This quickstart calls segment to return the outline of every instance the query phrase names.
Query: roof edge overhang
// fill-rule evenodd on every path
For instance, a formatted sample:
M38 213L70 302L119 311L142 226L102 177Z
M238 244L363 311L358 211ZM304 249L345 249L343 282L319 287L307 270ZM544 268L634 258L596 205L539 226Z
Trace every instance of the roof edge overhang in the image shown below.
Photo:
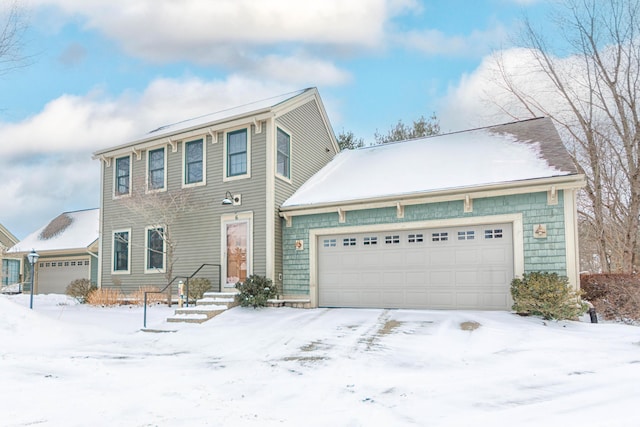
M76 256L85 255L92 251L94 245L92 241L92 244L86 247L77 248L59 249L55 249L39 250L35 249L40 257L67 256ZM15 256L28 255L32 249L26 250L18 250L6 253L10 256Z
M413 205L471 199L475 199L500 196L583 188L586 184L585 176L580 174L569 175L510 182L472 187L466 187L425 192L403 194L356 200L350 200L304 205L280 207L280 216L285 218L295 216L326 213L336 212L336 208L342 211L348 211L380 208Z
M92 159L97 160L106 157L113 157L140 151L160 145L173 143L173 142L205 135L220 131L224 129L242 125L256 121L262 121L273 117L272 108L267 108L262 110L254 111L249 114L243 114L189 127L164 134L151 136L135 140L118 146L96 151L93 154Z
M92 157L95 160L109 157L113 157L134 152L138 152L145 149L163 144L209 134L220 131L224 129L265 120L269 119L277 115L281 110L286 109L290 104L307 103L310 97L314 97L319 98L316 88L308 88L303 90L299 93L277 104L229 116L203 123L198 124L188 127L154 135L153 134L119 145L95 151Z

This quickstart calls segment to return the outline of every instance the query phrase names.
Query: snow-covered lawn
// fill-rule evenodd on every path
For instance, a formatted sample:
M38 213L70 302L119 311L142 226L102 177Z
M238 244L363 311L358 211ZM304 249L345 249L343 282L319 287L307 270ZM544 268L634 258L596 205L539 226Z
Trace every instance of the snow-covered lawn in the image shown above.
M28 309L28 295L0 296L0 426L456 426L640 426L640 327L582 322L548 322L501 312L317 309L309 310L280 308L256 310L236 307L201 325L175 325L162 322L171 311L162 305L149 308L149 327L179 329L172 333L141 333L142 309L138 307L99 308L76 304L62 296L35 296L33 312Z

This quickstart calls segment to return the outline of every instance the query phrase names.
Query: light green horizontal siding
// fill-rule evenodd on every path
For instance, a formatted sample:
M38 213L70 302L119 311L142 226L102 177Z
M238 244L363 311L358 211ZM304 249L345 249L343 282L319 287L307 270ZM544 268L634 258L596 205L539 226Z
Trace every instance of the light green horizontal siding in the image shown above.
M316 103L311 101L277 118L276 125L291 133L291 183L278 178L275 179L275 205L274 209L275 247L275 264L274 269L276 276L274 280L278 278L278 273L283 273L282 221L279 215L279 208L298 188L332 159L336 153L323 121L321 114ZM281 288L283 282L277 282Z
M253 212L253 249L252 272L265 275L266 269L265 255L266 219L265 215L266 197L265 185L266 167L266 132L257 134L251 124L251 178L223 182L224 154L224 134L220 131L217 144L209 142L206 146L206 185L181 190L183 153L182 141L178 143L176 152L166 145L167 164L166 173L168 192L185 191L189 194L189 211L182 214L171 227L171 233L177 243L174 260L173 276L188 276L204 263L221 264L221 215L237 212ZM153 224L143 216L134 214L118 199L112 199L114 159L109 167L104 167L103 186L103 235L101 255L102 263L102 287L118 287L125 292L135 291L141 286L163 286L168 282L162 273L144 274L145 254L145 228ZM112 230L131 228L130 243L131 247L130 274L111 274L112 264ZM132 155L132 182L139 185L145 181L147 154L143 151L140 161ZM227 191L242 195L242 206L222 206L221 202ZM213 270L208 268L207 274L213 274Z
M292 227L283 227L283 237L284 293L290 295L309 295L309 229L315 229L421 221L521 213L523 217L524 245L524 272L541 271L555 272L561 275L567 275L566 251L564 221L564 192L558 191L558 205L547 205L547 196L545 192L518 195L473 199L473 213L463 213L463 201L456 201L405 206L404 218L398 220L396 207L350 211L346 211L346 223L339 223L338 213L332 213L297 216L292 218ZM534 239L533 232L535 224L547 224L547 239ZM304 240L305 250L301 251L295 250L295 240Z

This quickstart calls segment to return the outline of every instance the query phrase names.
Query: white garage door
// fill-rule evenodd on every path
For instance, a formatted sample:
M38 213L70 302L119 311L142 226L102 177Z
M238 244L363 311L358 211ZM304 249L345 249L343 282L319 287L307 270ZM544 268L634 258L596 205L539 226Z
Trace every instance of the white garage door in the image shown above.
M51 293L64 294L67 287L72 280L83 278L90 278L90 264L89 259L57 259L55 260L47 260L39 261L38 265L37 280L38 286L36 291L40 294L47 294Z
M318 274L319 306L330 307L408 308L506 310L510 309L512 302L509 289L513 274L513 241L511 224L488 225L349 234L320 236L318 240Z

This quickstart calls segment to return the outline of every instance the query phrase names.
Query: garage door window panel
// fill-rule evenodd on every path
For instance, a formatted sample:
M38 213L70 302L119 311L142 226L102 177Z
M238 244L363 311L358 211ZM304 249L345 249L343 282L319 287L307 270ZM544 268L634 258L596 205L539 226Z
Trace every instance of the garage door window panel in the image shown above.
M400 242L400 236L398 235L387 235L389 236L385 236L385 244L399 244Z

